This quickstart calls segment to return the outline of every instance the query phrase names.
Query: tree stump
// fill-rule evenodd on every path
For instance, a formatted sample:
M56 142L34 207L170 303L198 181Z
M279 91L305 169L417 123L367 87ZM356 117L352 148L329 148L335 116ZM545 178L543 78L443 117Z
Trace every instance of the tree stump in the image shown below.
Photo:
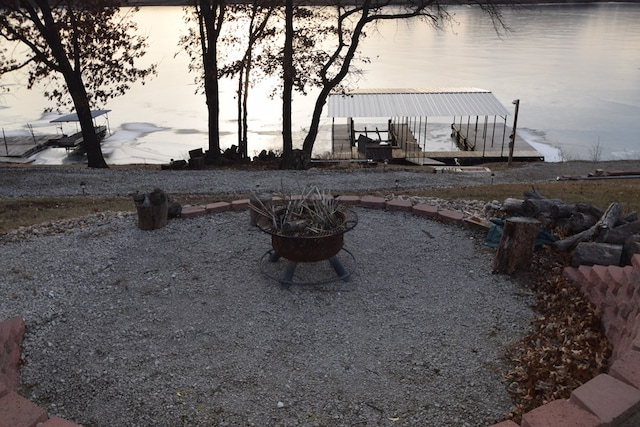
M154 191L148 194L138 194L134 195L134 202L136 206L138 215L138 227L143 230L152 230L162 228L167 224L168 218L168 197L161 189L155 189Z
M526 217L513 217L505 220L504 227L497 253L494 259L493 269L493 273L505 273L511 275L529 263L534 250L535 242L540 225L539 221L535 219Z

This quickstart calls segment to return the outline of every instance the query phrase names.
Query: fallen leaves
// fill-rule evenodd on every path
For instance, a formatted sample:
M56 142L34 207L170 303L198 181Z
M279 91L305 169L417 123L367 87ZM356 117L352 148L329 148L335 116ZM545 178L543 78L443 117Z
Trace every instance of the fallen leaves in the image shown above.
M553 400L568 398L573 390L606 370L611 350L600 324L600 315L595 308L582 294L580 289L569 283L562 273L563 266L568 265L567 255L553 252L549 249L543 248L536 252L529 272L518 279L536 292L537 302L534 309L538 315L532 320L531 329L528 335L508 348L507 357L514 367L502 377L509 383L507 388L515 404L514 410L506 417L520 423L523 414Z

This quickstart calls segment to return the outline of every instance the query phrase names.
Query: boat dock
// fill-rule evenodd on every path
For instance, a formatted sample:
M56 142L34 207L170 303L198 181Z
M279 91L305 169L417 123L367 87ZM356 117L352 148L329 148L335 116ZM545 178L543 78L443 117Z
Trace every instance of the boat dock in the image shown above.
M512 101L516 108L512 129L507 126L508 111L490 91L474 88L406 89L364 89L330 94L328 101L329 116L334 119L332 126L332 153L334 159L402 160L421 165L472 165L480 163L512 160L521 161L539 161L545 158L517 134L516 127L519 100ZM434 122L430 118L445 118L451 125L451 144L444 144L446 151L440 149L448 131L436 137L430 142L428 138L428 125ZM385 130L376 129L372 139L369 135L374 131L356 130L355 118L363 119L375 118L375 124L388 117ZM343 125L335 124L335 118L345 118L347 123ZM386 132L385 139L379 136Z
M47 148L50 140L59 137L58 135L33 135L13 136L8 137L3 135L2 144L0 147L0 162L7 163L29 163L29 157Z
M0 163L29 163L29 157L48 148L64 148L68 151L74 151L81 150L83 141L82 132L77 132L71 135L49 134L34 134L18 136L7 136L3 135L0 151ZM96 133L100 141L105 137L107 130L107 126L96 126Z
M358 149L358 141L352 146L349 125L333 124L332 153L332 159L339 160L373 160L380 161L384 160L395 161L403 160L413 164L425 166L462 165L507 161L509 154L509 143L512 129L499 123L478 129L472 124L468 127L466 123L461 124L452 124L451 141L457 145L458 150L446 151L428 151L428 142L421 145L406 124L395 125L396 143L390 145L386 145L375 142L368 142L366 150ZM544 156L516 134L513 155L513 161L544 161Z

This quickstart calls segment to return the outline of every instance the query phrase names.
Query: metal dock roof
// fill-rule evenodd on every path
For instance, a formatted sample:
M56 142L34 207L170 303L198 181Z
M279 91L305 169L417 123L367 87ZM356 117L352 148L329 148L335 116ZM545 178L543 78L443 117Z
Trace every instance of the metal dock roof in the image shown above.
M330 94L328 101L328 116L333 117L444 117L467 116L498 116L505 117L510 114L490 91L473 88L446 88L444 89L375 89L361 90L344 93Z
M70 114L64 115L55 119L51 120L50 123L71 122L75 122L79 121L77 113L72 113ZM111 111L112 110L91 110L92 119L94 119Z

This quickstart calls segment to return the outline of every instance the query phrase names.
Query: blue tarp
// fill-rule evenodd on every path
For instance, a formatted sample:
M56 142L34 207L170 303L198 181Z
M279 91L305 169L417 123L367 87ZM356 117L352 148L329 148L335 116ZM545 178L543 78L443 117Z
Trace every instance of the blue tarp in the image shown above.
M490 220L493 224L489 230L485 241L486 245L494 248L498 247L503 232L504 224L504 219L500 218L494 218ZM537 247L555 242L557 238L541 227L539 230L538 235L535 242L535 247Z

